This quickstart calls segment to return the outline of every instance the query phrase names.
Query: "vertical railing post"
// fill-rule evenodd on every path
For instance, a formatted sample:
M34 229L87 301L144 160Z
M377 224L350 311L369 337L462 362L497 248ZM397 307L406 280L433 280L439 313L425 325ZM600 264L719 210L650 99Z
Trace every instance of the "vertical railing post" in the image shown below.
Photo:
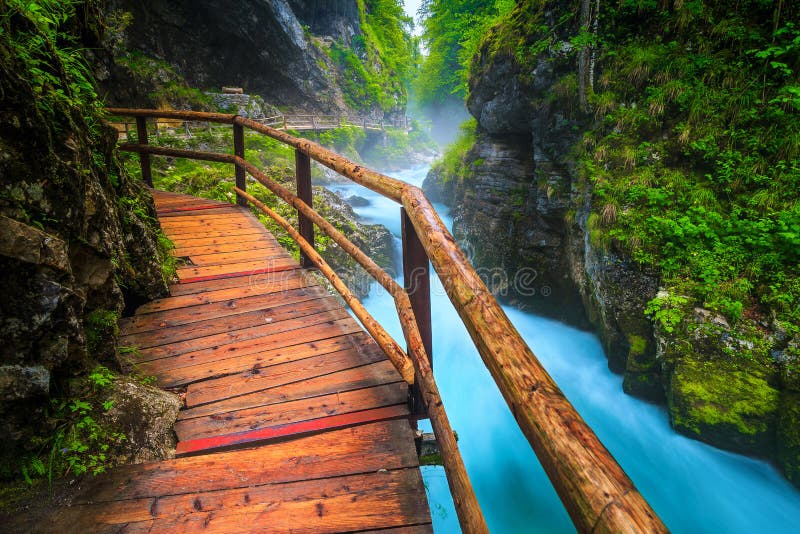
M311 181L311 164L309 155L296 148L295 154L296 166L296 174L297 196L310 207L313 207L313 201ZM314 242L314 229L312 221L303 214L298 212L298 230L301 236L309 243L313 246ZM313 263L306 255L301 252L301 265L306 268L312 267Z
M151 172L150 154L140 153L139 155L142 179L147 186L153 187ZM147 125L146 118L142 116L136 116L138 145L148 145Z
M233 128L234 155L243 159L245 156L244 133L244 129L242 125L234 123ZM244 191L246 190L246 176L245 169L237 163L235 166L235 175L236 187ZM248 205L248 201L243 197L237 194L237 205L246 207Z
M429 260L421 241L405 209L401 207L402 258L403 262L404 288L408 294L425 350L432 366L432 337ZM420 416L426 416L424 405L419 387L416 383L412 389L413 414Z
M283 122L283 130L286 131L287 129L286 115L284 115L282 116Z

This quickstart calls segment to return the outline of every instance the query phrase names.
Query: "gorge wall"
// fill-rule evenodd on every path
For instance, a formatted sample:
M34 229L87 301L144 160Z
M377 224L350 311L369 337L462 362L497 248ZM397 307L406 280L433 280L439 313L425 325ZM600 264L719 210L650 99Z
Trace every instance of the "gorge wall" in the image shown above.
M80 397L84 377L99 364L120 369L115 346L117 322L127 304L164 295L167 289L161 266L165 249L159 238L151 194L122 171L115 153L116 131L102 122L99 104L77 49L100 47L100 10L96 4L64 5L47 13L13 6L1 16L0 53L3 74L0 78L0 214L0 340L0 479L25 466L20 458L37 455L44 446L50 461L64 453L49 448L62 420L58 420L56 399ZM41 20L37 16L58 18L60 25Z
M188 87L217 92L224 86L242 87L246 93L258 95L272 105L309 112L334 113L350 110L356 103L344 88L347 80L366 83L359 79L367 70L391 79L396 78L364 39L361 21L363 15L356 0L321 2L310 0L277 0L269 2L250 0L235 3L213 0L168 2L160 0L110 0L106 11L120 21L116 51L117 61L109 65L102 84L111 102L127 105L138 102L150 105L163 105L168 102L154 102L152 86L161 84L159 77L175 77ZM401 84L395 80L380 89L390 95L389 102L359 102L359 112L380 115L404 111L405 95ZM148 83L137 83L136 78L154 78ZM348 51L346 57L336 56L336 50ZM131 91L135 85L142 85L139 91Z
M623 374L625 392L667 405L673 427L680 432L725 449L774 459L793 482L800 483L800 465L797 312L764 304L765 297L742 295L746 311L719 304L731 302L713 296L728 287L722 277L702 288L692 282L691 264L675 275L665 253L647 247L631 220L662 221L661 215L681 200L682 187L691 198L709 173L722 172L697 154L684 126L694 118L676 93L665 96L658 91L677 91L677 52L661 63L654 48L664 40L664 50L686 47L683 52L730 58L727 40L714 41L710 19L723 17L717 2L704 2L699 14L682 7L610 7L598 14L590 2L519 2L508 18L485 38L470 70L468 109L478 122L461 142L466 151L433 168L424 186L430 196L454 208L454 232L480 268L500 267L506 273L499 283L494 273L485 280L495 292L534 311L582 326L591 324L599 334L613 371ZM650 234L658 247L674 247L663 231ZM649 15L660 21L660 29L638 23ZM526 268L535 274L521 285L517 273ZM763 28L768 36L773 20L763 12ZM644 187L646 199L641 201L630 192ZM782 271L796 276L789 256ZM736 204L728 189L717 197ZM664 209L655 197L665 195ZM714 215L702 215L698 224Z

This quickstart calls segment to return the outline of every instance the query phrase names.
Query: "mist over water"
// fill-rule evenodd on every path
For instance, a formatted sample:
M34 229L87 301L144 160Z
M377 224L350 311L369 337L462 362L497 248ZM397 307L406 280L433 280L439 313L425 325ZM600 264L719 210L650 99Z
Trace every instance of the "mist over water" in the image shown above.
M719 450L676 434L669 426L665 410L623 394L620 377L609 372L600 343L594 335L512 308L503 308L553 378L625 470L668 527L675 533L795 533L800 531L800 493L769 464ZM490 530L495 533L574 532L574 528L529 445L520 430L437 279L432 280L432 311L434 336L433 367L447 413L459 437L459 446ZM436 533L460 531L442 467L424 467L423 471ZM398 252L400 247L399 206L360 186L347 184L328 187L346 197L356 194L371 201L368 206L355 209L365 222L385 224L395 235ZM398 341L403 338L392 300L379 285L373 283L371 295L363 303ZM392 176L420 186L428 170L427 166L396 173ZM446 206L435 206L447 226L452 225ZM420 426L429 431L429 423Z

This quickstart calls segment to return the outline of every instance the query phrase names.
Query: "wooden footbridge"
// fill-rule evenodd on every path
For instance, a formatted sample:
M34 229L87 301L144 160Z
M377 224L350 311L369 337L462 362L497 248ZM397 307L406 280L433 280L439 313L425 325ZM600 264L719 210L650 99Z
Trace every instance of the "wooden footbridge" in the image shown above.
M462 461L430 367L431 339L428 274L429 259L499 388L580 532L667 532L663 524L527 347L418 188L363 168L315 144L240 116L189 112L111 109L110 114L137 117L138 143L121 145L122 150L140 153L143 179L150 184L150 156L187 157L233 164L235 170L237 206L164 192L155 192L160 224L176 245L175 255L188 259L169 297L144 305L123 326L123 343L139 347L138 365L165 387L186 387L185 404L175 428L179 440L176 459L142 466L128 466L90 480L72 507L62 509L57 517L59 531L248 532L430 532L430 516L418 467L410 421L429 416L438 441L459 520L465 533L488 531ZM401 204L405 285L401 287L312 208L309 165L312 159ZM313 248L314 227L329 235L393 296L405 337L406 351L377 323ZM147 145L147 117L225 123L233 126L234 154L199 152ZM244 127L264 134L296 148L297 192L287 190L244 159ZM326 276L361 323L360 327L334 298L326 294L245 209L248 205L272 217L301 247L303 264ZM245 191L248 174L298 210L299 230Z

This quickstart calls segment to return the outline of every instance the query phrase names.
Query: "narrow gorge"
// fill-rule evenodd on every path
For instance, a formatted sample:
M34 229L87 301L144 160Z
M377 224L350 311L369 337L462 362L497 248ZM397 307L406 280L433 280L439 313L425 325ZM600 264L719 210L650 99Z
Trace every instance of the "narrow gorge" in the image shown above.
M760 184L775 181L791 188L797 175L795 146L796 106L772 96L778 119L770 126L755 116L708 117L733 80L730 69L760 68L758 49L731 56L729 40L746 39L739 47L754 47L773 30L769 17L747 19L742 13L759 3L734 9L709 1L699 11L687 6L662 9L640 3L615 7L554 1L520 3L483 41L469 68L467 107L477 123L465 126L459 152L432 169L423 187L430 196L454 207L454 234L466 244L478 266L502 268L506 273L496 291L529 310L599 332L612 371L624 374L623 389L631 395L667 406L673 427L680 433L725 449L772 459L794 483L800 482L800 465L796 275L797 202L774 192L776 214L751 205L768 194ZM764 135L778 135L775 145L764 144L757 165L741 143L742 127L765 144ZM763 90L779 95L795 77L765 78ZM535 270L536 287L514 287L515 274L522 268ZM704 73L706 82L692 86L692 72ZM692 256L686 259L668 257L678 247ZM737 24L753 32L746 38L733 33ZM782 58L796 65L796 48ZM787 22L798 14L789 9L781 14ZM727 131L713 125L728 120ZM744 20L765 20L762 27Z

